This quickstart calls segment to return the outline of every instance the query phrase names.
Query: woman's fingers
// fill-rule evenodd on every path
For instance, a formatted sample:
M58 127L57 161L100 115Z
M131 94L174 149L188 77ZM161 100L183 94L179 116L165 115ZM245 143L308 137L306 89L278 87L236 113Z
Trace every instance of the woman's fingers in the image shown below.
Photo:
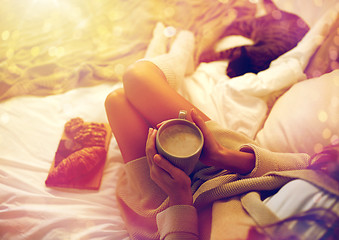
M158 166L165 171L173 178L178 174L178 171L182 171L181 170L174 166L168 161L161 156L162 155L156 154L153 159L156 165Z
M210 130L205 123L205 121L199 116L197 112L193 109L191 112L191 115L192 119L195 123L200 129L204 137L204 144L202 152L200 157L200 161L201 161L205 164L211 166L215 166L219 160L218 158L218 154L220 150L222 147L217 141Z
M169 120L164 120L166 121L163 121L159 123L156 125L156 126L158 130L161 126L162 125Z
M152 160L155 154L157 154L156 147L155 148L155 144L156 132L158 131L150 127L147 139L145 153L146 151L146 156L149 166L151 167L153 163L152 164Z
M213 139L213 136L211 132L205 123L205 121L200 117L196 111L197 110L192 109L191 112L191 117L195 124L198 126L202 133L205 139L205 145L208 144L211 139Z
M154 161L153 168L156 174L153 177L156 179L153 179L158 185L161 188L168 194L169 198L169 203L172 207L172 205L191 205L193 201L191 187L191 181L189 177L180 169L174 166L169 162L158 154L154 156Z
M169 201L170 205L191 205L193 201L191 189L190 190L191 183L190 178L180 169L174 166L168 161L164 157L157 153L155 145L155 141L157 130L153 129L150 129L147 139L146 146L146 155L150 170L150 176L153 181L169 196Z
M155 181L159 182L159 180L162 182L167 182L171 180L172 178L171 174L170 173L166 168L162 167L162 165L165 161L166 162L169 164L161 155L157 154L153 157L152 161L152 165L151 174L152 174ZM161 164L158 163L161 162Z
M193 121L200 129L203 133L204 135L204 132L208 131L208 129L206 125L204 120L199 116L195 109L192 109L191 112L191 117Z
M170 181L174 180L175 181L179 179L189 177L182 170L178 168L173 165L167 160L165 158L158 154L156 154L153 159L152 167L153 173L155 176L156 174L158 178L159 177L164 181Z

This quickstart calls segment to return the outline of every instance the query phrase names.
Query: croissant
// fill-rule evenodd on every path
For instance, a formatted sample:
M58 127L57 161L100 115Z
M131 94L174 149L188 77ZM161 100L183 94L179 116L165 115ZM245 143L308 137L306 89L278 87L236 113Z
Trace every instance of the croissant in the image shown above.
M96 146L91 147L87 147L73 153L59 163L56 168L53 169L48 176L45 182L47 184L60 184L69 183L73 180L84 176L88 174L106 158L106 151L104 147Z
M65 132L69 137L73 138L76 133L82 129L85 123L84 124L84 120L78 117L70 120L65 124L64 128Z
M83 147L94 146L105 146L105 143L107 131L104 125L105 124L93 123L85 123L82 128L75 133L73 138L75 142L83 146Z

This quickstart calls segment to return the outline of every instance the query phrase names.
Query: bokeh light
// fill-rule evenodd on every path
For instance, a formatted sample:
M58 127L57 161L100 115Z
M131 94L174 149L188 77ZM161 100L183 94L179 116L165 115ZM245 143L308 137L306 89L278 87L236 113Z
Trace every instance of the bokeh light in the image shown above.
M10 36L10 32L7 30L6 30L2 32L2 40L4 41L8 40Z
M125 65L121 64L116 64L114 67L114 72L108 71L110 70L106 71L107 76L108 75L113 75L114 73L119 76L122 76L125 71L125 67L126 69Z
M177 29L172 26L169 26L164 29L164 34L165 36L170 38L171 37L175 36L175 35L177 31L175 30Z
M333 135L330 140L331 144L336 145L334 144L339 144L339 136L337 135Z
M314 4L319 7L322 7L323 5L323 0L313 0Z
M316 143L314 146L314 152L317 153L321 152L323 149L323 145L320 143Z
M320 122L326 122L328 118L328 113L326 111L322 110L320 112L319 110L318 117L318 118Z
M174 16L176 12L174 8L172 7L165 7L163 12L164 12L165 17L170 18Z
M332 133L330 129L329 128L325 128L322 133L322 137L325 139L329 139L331 137Z

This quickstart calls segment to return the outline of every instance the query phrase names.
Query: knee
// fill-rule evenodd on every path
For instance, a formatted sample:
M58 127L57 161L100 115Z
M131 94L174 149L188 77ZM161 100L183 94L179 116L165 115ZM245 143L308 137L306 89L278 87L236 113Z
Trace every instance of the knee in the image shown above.
M142 85L146 80L147 82L147 78L154 69L155 65L152 63L148 61L139 61L128 67L123 76L123 82L124 88L127 92L132 88L137 88Z
M105 106L106 112L110 110L111 109L116 109L120 104L123 99L124 101L125 96L124 91L122 88L118 88L120 89L117 89L108 94L105 101Z

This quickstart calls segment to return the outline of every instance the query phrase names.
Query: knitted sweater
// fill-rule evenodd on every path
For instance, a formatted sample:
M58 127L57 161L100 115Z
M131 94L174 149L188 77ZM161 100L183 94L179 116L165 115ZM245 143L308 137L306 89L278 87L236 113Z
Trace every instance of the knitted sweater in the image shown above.
M222 236L226 239L236 238L241 239L246 238L249 227L255 225L254 221L268 223L276 219L267 215L269 219L263 220L261 214L255 211L259 204L258 197L246 194L253 191L265 191L279 188L289 181L298 178L312 182L319 187L339 196L339 191L337 182L317 172L309 170L303 170L309 165L309 155L301 153L276 153L260 147L252 140L241 134L224 129L214 122L210 120L207 125L217 140L225 147L242 151L252 150L256 158L256 164L252 172L245 176L232 173L226 170L205 166L199 163L191 176L194 207L190 206L178 206L168 207L168 196L150 179L146 156L128 163L124 167L124 172L118 183L117 190L117 196L125 223L132 239L203 239L202 234L199 238L198 223L198 212L208 206L212 206L212 222L208 239L218 239Z

